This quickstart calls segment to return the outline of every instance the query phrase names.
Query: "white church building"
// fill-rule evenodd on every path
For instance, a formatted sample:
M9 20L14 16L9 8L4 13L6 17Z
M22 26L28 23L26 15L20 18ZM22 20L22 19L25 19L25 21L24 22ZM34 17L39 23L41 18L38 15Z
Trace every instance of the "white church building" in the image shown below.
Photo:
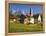
M24 23L25 24L30 23L34 24L35 22L36 21L37 23L41 23L41 16L40 14L36 20L35 20L35 18L33 16L33 11L34 10L30 9L30 15L29 13L30 19L29 17L30 20L27 19L29 18L25 18Z

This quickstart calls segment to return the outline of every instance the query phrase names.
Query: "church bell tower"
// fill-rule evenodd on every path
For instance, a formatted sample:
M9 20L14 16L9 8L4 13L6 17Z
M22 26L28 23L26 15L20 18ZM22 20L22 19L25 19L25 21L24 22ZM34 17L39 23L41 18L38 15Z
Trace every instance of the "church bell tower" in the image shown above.
M30 18L31 16L31 7L30 9Z
M30 12L29 15L30 13L30 18L29 23L35 24L34 23L33 13L33 9L30 8Z

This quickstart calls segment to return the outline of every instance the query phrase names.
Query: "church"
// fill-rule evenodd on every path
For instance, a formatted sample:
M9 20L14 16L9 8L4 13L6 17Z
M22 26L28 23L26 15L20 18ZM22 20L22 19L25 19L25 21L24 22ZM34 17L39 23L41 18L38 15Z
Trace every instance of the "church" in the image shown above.
M22 14L21 15L18 19L20 19L18 21L23 24L32 24L41 23L41 15L38 15L37 19L36 16L34 19L33 11L30 7L30 11L28 15L26 16ZM14 21L16 21L15 18Z
M28 19L28 17L24 19L24 24L26 24L31 23L29 24L41 23L41 16L39 14L38 18L34 18L33 15L33 11L30 7L30 12L28 16L30 17Z

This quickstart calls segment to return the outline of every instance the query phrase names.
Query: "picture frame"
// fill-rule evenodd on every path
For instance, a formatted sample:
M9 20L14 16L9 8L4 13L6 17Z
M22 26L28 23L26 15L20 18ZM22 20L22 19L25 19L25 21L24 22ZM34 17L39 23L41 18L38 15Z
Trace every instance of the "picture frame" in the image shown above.
M45 31L45 3L43 2L30 2L18 1L5 1L5 35L8 36L6 35L10 36L15 35L27 34L33 34L44 33ZM8 30L9 18L9 3L13 3L22 4L26 4L37 5L42 5L43 7L42 11L43 15L43 31L41 32L21 32L13 33L9 33Z

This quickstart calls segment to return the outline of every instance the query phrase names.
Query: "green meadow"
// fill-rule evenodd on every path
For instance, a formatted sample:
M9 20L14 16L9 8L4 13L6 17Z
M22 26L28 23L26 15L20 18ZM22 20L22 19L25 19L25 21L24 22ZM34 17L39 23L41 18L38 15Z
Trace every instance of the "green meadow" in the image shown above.
M43 26L40 24L27 24L29 25L25 24L24 24L16 22L12 21L14 22L9 22L8 27L8 32L10 33L21 32L42 32L43 30Z

